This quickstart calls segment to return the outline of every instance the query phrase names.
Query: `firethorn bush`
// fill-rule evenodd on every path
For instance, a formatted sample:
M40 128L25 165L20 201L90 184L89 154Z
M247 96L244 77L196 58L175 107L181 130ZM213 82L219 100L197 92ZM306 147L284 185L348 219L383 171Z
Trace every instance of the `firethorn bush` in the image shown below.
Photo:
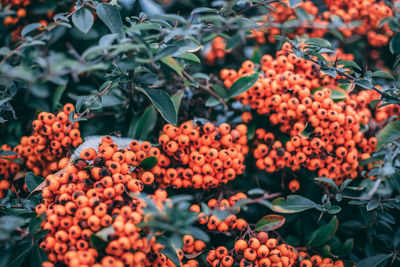
M4 0L0 5L0 266L81 267L143 266L284 267L341 267L400 266L400 93L400 1L368 0L227 0L146 0L78 1Z

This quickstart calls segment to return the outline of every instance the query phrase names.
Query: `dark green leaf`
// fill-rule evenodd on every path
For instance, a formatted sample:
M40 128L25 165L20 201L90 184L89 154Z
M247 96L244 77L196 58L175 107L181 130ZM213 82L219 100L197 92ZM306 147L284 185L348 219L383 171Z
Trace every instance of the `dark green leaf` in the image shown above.
M313 232L309 241L308 240L308 245L312 247L320 247L333 237L336 232L338 228L338 221L336 216L334 216L329 223L319 228Z
M332 49L332 46L329 41L325 40L326 39L316 38L310 38L305 41L306 44L316 46L322 48Z
M370 201L369 201L366 208L367 208L367 211L371 211L377 208L378 206L379 208L380 203L376 200L372 200Z
M241 77L240 79L239 79L234 83L232 85L228 90L228 98L232 98L237 96L245 92L251 88L257 81L259 77L259 73L258 72L248 76Z
M384 71L376 71L372 73L371 77L380 77L394 80L394 77L390 74Z
M29 33L33 31L38 30L39 27L42 27L42 24L40 23L32 23L27 25L22 29L21 34L21 36L24 37Z
M349 67L356 68L356 69L361 71L361 68L353 61L349 61L343 60L339 62L338 61L338 65L342 65L345 67L343 68Z
M272 202L272 209L277 212L284 213L295 213L304 211L309 209L319 207L317 206L320 206L311 200L306 198L299 195L289 195L286 199L281 197L276 199Z
M97 13L99 17L106 25L110 30L113 33L123 34L123 25L121 17L117 7L106 3L101 3L96 6Z
M145 88L144 88L139 89L149 98L160 113L165 120L169 123L176 125L177 123L177 112L174 103L170 97L165 91L161 89Z
M24 261L27 255L28 256L30 254L33 248L32 244L29 241L29 240L24 241L18 244L13 248L10 259L11 259L7 266L10 267L19 267Z
M373 86L372 86L371 82L365 79L361 79L363 80L358 80L357 79L356 84L361 87L369 90L372 89Z
M176 45L171 45L164 48L158 52L154 59L157 60L159 60L163 58L168 56L172 56L175 53L180 50L180 47Z
M388 123L384 128L380 130L378 136L377 135L378 142L376 150L380 150L384 145L399 138L400 132L400 121L393 121L389 123Z
M157 113L153 105L152 105L147 108L146 109L143 114L139 119L136 124L136 126L133 133L131 137L138 140L145 140L150 132L152 131L156 124L157 118Z
M25 183L29 192L35 191L33 190L40 185L44 180L44 178L40 177L39 177L35 175L31 172L30 172L26 174L25 179Z
M294 8L295 7L303 1L301 0L289 0L289 4L290 8Z
M182 91L177 93L172 96L172 100L175 106L175 108L178 114L180 107L181 103L184 92Z
M394 35L390 41L389 48L390 46L390 50L392 54L400 54L400 33L396 33L398 34Z
M151 156L146 158L139 164L138 168L142 168L147 170L152 168L155 167L158 161L157 157L153 156Z
M176 248L169 239L161 236L157 238L157 241L164 246L164 248L161 252L171 260L175 265L180 266L180 261L176 252Z
M356 267L378 267L384 266L387 261L390 257L392 255L388 254L380 254L378 255L369 257L361 260L362 261L357 262Z
M279 228L285 223L285 219L284 217L280 215L271 214L265 216L257 222L255 227L255 231L272 231Z
M324 183L325 183L331 186L336 189L337 192L339 189L335 182L331 179L326 177L318 177L320 178L315 178L314 180Z
M53 99L53 104L52 109L54 113L57 109L58 111L58 106L62 106L61 105L60 101L63 94L66 88L66 86L65 84L63 85L58 86L54 94Z
M94 18L92 14L88 9L84 8L79 8L72 16L72 21L73 23L81 32L86 33L90 30L93 24L94 20Z
M172 69L182 77L183 77L182 70L183 72L183 67L176 60L169 56L161 59L161 61Z
M32 250L30 257L30 266L41 266L41 263L48 260L48 258L45 252L36 244L34 244Z

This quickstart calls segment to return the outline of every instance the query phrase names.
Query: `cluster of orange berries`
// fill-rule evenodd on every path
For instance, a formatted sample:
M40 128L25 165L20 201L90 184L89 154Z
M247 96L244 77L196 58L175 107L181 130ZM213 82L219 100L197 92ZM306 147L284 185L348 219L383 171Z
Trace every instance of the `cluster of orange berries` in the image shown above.
M212 211L219 211L228 210L232 213L223 220L219 218L217 214L213 215L206 215L201 209L199 205L195 204L190 207L190 211L198 213L198 220L199 224L207 226L208 230L215 230L219 232L224 232L236 229L240 231L244 230L248 225L246 221L242 218L238 218L234 213L238 213L240 210L240 208L233 209L235 205L238 201L243 199L247 199L246 194L240 192L233 195L227 199L217 199L213 198L209 200L207 204L209 209Z
M10 181L15 178L16 174L21 170L21 160L23 167L37 175L45 176L64 168L70 159L68 158L71 148L79 146L82 142L80 135L79 126L77 122L71 124L69 120L69 114L74 110L74 106L69 103L64 106L62 110L55 114L45 112L41 112L36 120L32 122L33 133L29 136L22 137L19 144L12 149L9 145L2 145L1 150L12 151L17 154L0 158L0 178L3 178L0 182L0 198L4 197L5 191L11 187ZM22 190L27 191L26 186L24 183Z
M205 250L206 246L205 242L201 240L195 240L195 238L191 235L186 235L184 236L183 237L183 244L182 249L177 249L176 251L182 267L195 267L199 266L199 263L195 258L199 255ZM183 262L185 255L189 255L189 260L185 263L183 263Z
M5 197L6 192L11 186L9 180L13 178L17 173L20 169L20 164L14 161L18 160L18 155L14 154L15 155L8 155L0 156L0 177L2 177L5 179L0 180L0 199ZM6 152L9 151L13 152L12 147L6 144L5 144L0 147L1 150Z
M335 261L330 258L324 258L319 255L314 255L310 257L306 252L302 251L298 253L303 259L300 263L299 267L344 267L345 265L343 261L341 260L337 260Z
M28 169L32 170L35 174L45 176L58 170L60 166L63 167L69 159L64 159L58 163L56 161L68 155L72 147L77 147L83 142L80 134L78 121L72 124L69 119L69 115L74 109L74 105L69 103L64 105L63 110L55 114L46 112L41 112L32 124L33 132L30 136L21 137L20 144L15 147L14 150L24 161L24 163Z
M328 30L328 25L335 22L334 17L340 18L343 22L343 26L339 26L338 30L346 37L349 37L356 34L366 36L370 45L378 47L386 45L393 34L387 24L379 26L380 21L385 18L393 16L393 11L384 1L368 0L342 0L338 1L330 0L324 0L328 10L323 12L319 11L317 6L314 5L313 1L308 0L301 2L298 6L306 12L314 17L312 24L308 24L297 26L294 32L286 33L291 37L298 35L307 34L311 37L323 37ZM272 3L271 6L277 10L265 17L266 23L283 23L292 19L297 19L295 9L289 8L289 0L283 1L286 6L279 3ZM256 42L265 43L265 38L260 37L265 32L268 40L271 44L275 42L274 35L281 35L281 29L273 26L271 26L255 32L253 31L252 37L256 38ZM361 24L353 27L351 23L355 21L361 21Z
M233 250L228 251L226 247L222 246L215 248L217 249L210 250L207 256L207 262L213 266L222 266L229 267L238 263L240 267L251 267L255 266L266 267L281 267L294 266L297 261L298 263L298 254L294 248L285 244L279 244L278 240L274 238L270 238L266 232L259 232L253 237L252 237L247 240L243 238L239 239L235 242Z
M131 142L129 148L119 148L109 136L103 138L97 149L91 148L82 150L79 158L68 164L61 173L47 175L46 180L47 186L42 190L43 202L36 207L37 214L45 214L46 216L41 228L49 232L40 246L47 254L50 262L44 264L51 267L53 263L61 263L71 266L139 266L164 266L169 260L159 251L164 247L155 241L155 237L148 238L145 230L138 226L144 219L143 209L147 204L139 197L124 192L127 190L135 194L140 193L143 189L143 183L150 184L154 179L152 173L140 167L140 163L150 155L156 154L147 141L140 144L136 141ZM108 227L112 231L105 239L106 244L104 250L99 251L92 247L90 237L98 231ZM150 196L160 210L167 199L167 192L161 189L157 189L154 194Z
M225 56L226 51L225 50L226 45L224 40L222 37L218 36L215 38L214 38L212 42L210 51L206 54L205 59L206 64L209 65L214 65L216 61L216 60L224 58Z
M375 150L376 138L367 139L361 130L360 124L368 124L372 114L368 108L369 99L373 96L371 91L363 91L351 97L346 96L344 100L335 102L332 98L332 88L338 88L335 79L319 72L316 64L297 57L291 53L291 47L289 43L285 43L275 58L267 54L261 58L262 72L258 81L247 91L237 97L243 104L248 105L259 114L267 114L272 125L279 126L280 132L289 135L290 140L285 143L275 139L275 135L263 129L256 129L256 148L253 153L257 167L271 173L286 167L296 171L302 166L312 171L318 171L318 175L335 179L339 185L345 177L357 177L358 159L367 157ZM221 71L221 77L228 88L237 78L255 73L254 64L246 60L238 72L225 69Z
M156 175L156 180L161 188L165 188L169 186L176 188L185 188L206 189L213 188L226 183L244 172L245 167L244 162L245 156L248 152L247 139L247 126L243 124L239 124L233 130L228 123L224 123L217 127L212 123L208 122L204 124L199 121L188 121L183 123L178 127L168 124L163 127L163 132L159 137L159 142L163 154L159 158L159 164L162 168L157 168Z

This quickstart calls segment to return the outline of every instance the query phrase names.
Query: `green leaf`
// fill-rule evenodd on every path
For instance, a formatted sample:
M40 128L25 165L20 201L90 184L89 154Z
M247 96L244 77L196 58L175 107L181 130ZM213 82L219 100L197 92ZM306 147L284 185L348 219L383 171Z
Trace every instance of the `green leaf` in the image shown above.
M381 149L386 144L399 138L400 132L400 121L393 121L389 123L382 129L381 129L377 137L378 141L377 147L376 149L377 151Z
M330 214L336 214L340 212L341 211L341 207L337 205L333 205L329 208L328 208L327 212Z
M400 193L400 173L396 172L388 179L387 178L388 183Z
M258 81L259 77L259 73L257 72L250 76L246 76L242 77L239 79L234 83L232 85L228 90L228 98L232 98L237 96L247 91L248 90Z
M392 54L400 54L400 33L396 33L398 34L394 35L390 41L389 46L390 50Z
M121 17L117 7L106 3L101 3L96 6L96 10L99 17L106 25L110 30L113 34L114 33L122 34L124 25L123 25Z
M17 153L11 150L1 150L0 148L0 156L10 156L17 155Z
M27 25L22 29L21 34L21 36L24 37L29 33L33 31L38 30L39 27L42 27L42 24L40 23L32 23Z
M361 71L361 69L358 65L358 64L353 61L349 61L343 60L339 62L338 61L338 65L342 65L345 67L343 68L348 67L356 68L356 69Z
M303 1L301 0L289 0L289 4L290 8L294 8L295 7Z
M234 48L235 47L239 44L240 44L241 40L241 38L240 33L238 33L232 37L227 41L226 45L225 50L229 50Z
M286 199L282 197L275 199L272 203L272 209L277 212L284 213L295 213L304 211L309 209L319 207L317 206L320 206L311 200L306 198L299 195L289 195Z
M360 261L356 263L356 267L378 267L382 266L382 267L386 264L387 260L391 257L391 254L378 254L380 255L373 256L363 259Z
M368 202L367 207L366 206L367 211L371 211L377 208L378 206L379 208L380 203L376 200L372 200Z
M394 80L394 77L390 74L384 71L376 71L372 73L371 77L380 77Z
M12 259L8 264L7 266L12 267L17 267L21 265L24 261L27 255L28 256L30 254L33 248L33 247L30 241L28 240L24 241L26 242L23 241L15 246L12 251L10 259L11 258Z
M201 63L201 60L195 55L191 53L185 53L175 56L174 57L183 59L195 62L197 63Z
M156 124L157 118L157 114L156 110L153 105L152 105L147 108L146 109L140 118L136 121L135 126L133 132L129 137L139 140L145 140L150 132L153 130Z
M340 88L334 88L336 89L331 89L331 91L332 93L330 98L334 100L339 101L346 99L347 97L348 96L346 91Z
M58 110L58 106L62 106L61 105L60 101L62 96L65 91L66 87L66 84L58 86L54 94L53 99L53 104L52 108L53 112L57 111Z
M48 260L48 258L45 252L36 244L34 244L32 250L30 257L30 266L41 266L41 263Z
M182 70L183 72L183 67L174 59L172 57L168 56L161 59L161 61L172 69L182 77L183 77Z
M317 177L319 178L315 178L314 180L324 183L325 183L331 186L336 189L337 192L339 189L335 182L331 179L326 177Z
M172 100L175 106L175 108L178 114L180 107L181 103L184 92L182 91L180 92L178 92L172 96Z
M174 103L170 97L165 91L161 89L145 88L140 88L140 91L144 93L152 102L157 109L165 120L169 123L176 125L177 123L177 112Z
M329 41L325 40L326 39L316 38L310 38L305 41L306 44L316 46L321 48L332 49L332 46Z
M369 90L372 89L373 86L372 85L370 81L365 79L360 79L362 80L358 80L357 79L356 84L361 87Z
M338 228L338 221L336 216L334 216L329 223L319 228L313 232L309 241L308 240L308 245L311 247L318 247L323 245L324 244L333 237L336 232Z
M153 156L151 156L146 158L139 164L138 168L142 168L146 170L152 169L152 168L156 166L158 161L157 157Z
M180 50L180 47L176 45L171 45L169 46L168 46L159 51L157 55L153 58L156 60L159 60L165 57L173 55L176 52Z
M107 246L108 242L105 241L97 236L98 235L92 234L90 237L89 241L91 246L92 247L97 250L99 250L99 251L103 249Z
M255 227L255 231L272 231L279 228L285 223L285 219L284 217L280 215L271 214L265 216L257 222Z
M179 258L176 252L177 247L176 249L175 247L171 241L165 237L161 236L160 235L157 239L157 242L164 246L163 250L160 251L167 257L177 266L181 266Z
M44 180L44 178L40 177L39 177L35 175L31 172L30 172L26 174L25 179L25 183L29 192L33 192L35 188L39 186Z
M94 18L92 14L88 9L84 8L79 8L72 16L72 21L73 23L81 32L86 33L90 30L93 24L94 20Z

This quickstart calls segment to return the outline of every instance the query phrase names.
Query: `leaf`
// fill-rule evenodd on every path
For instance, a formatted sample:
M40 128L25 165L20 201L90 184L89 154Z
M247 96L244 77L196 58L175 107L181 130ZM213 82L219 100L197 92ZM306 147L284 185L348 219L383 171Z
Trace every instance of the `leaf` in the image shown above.
M35 175L31 172L30 172L26 174L25 179L25 183L29 192L31 192L35 190L44 180L44 178L40 177L39 177Z
M32 23L27 25L22 29L21 34L21 36L24 37L29 33L33 31L38 30L39 27L42 27L42 24L40 23Z
M313 232L309 241L308 240L308 245L311 247L318 247L323 245L324 244L333 237L336 232L338 228L338 221L336 216L333 216L333 217L329 223L319 228Z
M235 47L241 42L241 38L240 33L239 33L235 35L228 40L226 44L225 50L229 50L234 48Z
M168 46L159 51L157 55L154 58L155 60L159 60L165 57L173 55L175 53L180 50L180 47L176 45L171 45L169 46Z
M93 233L90 237L89 241L91 246L92 247L97 250L99 250L99 251L103 249L107 246L108 242L105 241L94 234Z
M286 199L282 197L275 199L272 203L272 209L277 212L284 213L292 213L301 212L309 209L318 207L319 205L309 199L306 198L299 195L289 195Z
M33 247L29 240L25 240L29 242L28 243L23 241L15 246L12 251L10 259L11 258L12 259L8 264L7 266L12 267L17 267L21 265L24 261L27 255L31 252Z
M170 240L165 237L161 236L160 235L157 239L157 242L164 246L164 247L161 251L164 255L168 257L176 266L181 266L179 258L176 252L176 248L175 247Z
M145 88L140 88L140 91L144 93L152 102L157 109L165 120L169 123L176 125L177 123L177 112L174 103L170 97L165 91L161 89Z
M371 211L377 208L378 206L379 208L380 203L376 200L372 200L368 202L367 207L366 206L367 211Z
M156 124L157 118L157 113L153 105L152 105L147 108L146 109L140 118L136 123L134 130L134 131L131 137L138 140L145 140L150 132L153 130Z
M255 227L255 231L272 231L279 228L285 223L285 219L284 217L280 215L271 214L265 216L257 222Z
M376 149L377 151L381 149L386 144L399 138L400 132L400 121L393 121L389 123L384 127L384 128L380 130L377 137L378 141L377 147Z
M289 0L289 4L290 8L294 8L295 7L303 1L301 0Z
M361 71L361 69L358 65L358 64L353 61L349 61L343 60L339 62L338 61L338 65L341 65L345 67L351 67L356 68L356 69Z
M384 71L376 71L372 73L371 77L380 77L394 80L394 77L390 74Z
M181 103L184 92L182 91L180 92L178 92L172 96L172 100L175 106L175 108L178 114L180 107Z
M65 91L66 87L66 84L58 86L54 94L53 99L53 104L52 108L53 112L57 111L58 110L58 106L61 105L60 101L62 96Z
M183 77L182 70L183 72L183 67L174 59L172 57L168 56L161 59L161 61L172 69L182 77Z
M387 178L388 183L393 187L400 193L400 174L397 172L395 172L388 180Z
M198 7L200 8L196 8L192 10L191 15L202 13L216 13L219 11L216 9L205 7Z
M0 148L0 156L5 156L3 157L8 156L18 155L17 154L17 153L11 150L1 150Z
M326 39L316 38L310 38L305 41L306 44L316 46L322 48L332 49L332 46L329 41L325 40Z
M398 34L394 35L390 41L389 46L390 50L392 54L400 54L400 33L396 33Z
M99 17L106 25L110 30L113 33L123 34L123 25L121 17L117 7L106 3L101 3L96 6L96 10Z
M337 205L333 205L329 208L328 208L327 212L330 214L336 214L340 212L341 211L341 207Z
M139 164L138 168L142 168L147 170L151 169L156 166L156 165L158 161L157 157L153 156L151 156L146 158Z
M30 258L30 266L41 266L41 263L48 260L48 258L45 252L36 244L34 244L32 250Z
M92 14L88 9L84 8L79 8L72 16L72 21L73 23L81 32L86 33L90 30L93 24L94 20L94 18Z
M191 61L198 63L201 63L201 60L195 55L191 53L185 53L181 54L173 57L180 58Z
M369 90L372 89L373 86L372 86L371 82L365 79L360 79L362 80L357 80L356 83L358 85L361 87Z
M247 91L248 90L258 81L259 77L259 73L257 72L250 76L246 76L242 77L232 84L228 91L228 98L232 98L237 96Z
M314 180L325 183L331 186L337 190L338 191L339 189L335 182L331 179L326 177L317 177L319 178L315 178Z
M391 255L392 254L378 254L380 255L373 256L363 259L360 261L356 263L356 267L373 267L384 266Z

